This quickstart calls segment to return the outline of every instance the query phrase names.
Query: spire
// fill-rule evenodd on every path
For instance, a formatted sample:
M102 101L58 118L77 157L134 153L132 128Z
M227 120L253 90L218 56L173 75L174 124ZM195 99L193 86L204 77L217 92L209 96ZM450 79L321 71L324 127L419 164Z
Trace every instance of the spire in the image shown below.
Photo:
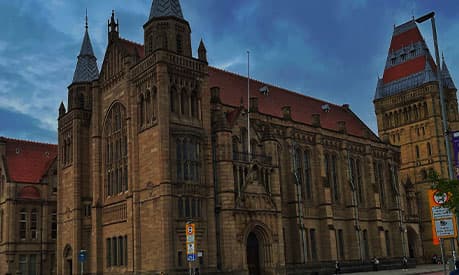
M72 84L75 83L86 82L90 82L98 78L99 74L96 60L97 60L94 54L89 35L88 31L87 16L86 17L86 23L85 32L81 48L73 78Z
M159 17L166 17L170 16L175 17L180 19L184 19L183 16L180 3L179 0L153 0L150 13L149 20Z
M442 52L442 60L441 75L443 82L444 87L452 89L456 89L455 85L453 81L447 66Z
M59 116L61 116L65 114L66 112L66 110L63 102L61 100L61 103L59 109Z
M111 42L116 39L119 38L119 28L118 19L115 23L115 12L113 9L112 12L110 20L108 22L108 32L109 42Z
M207 58L206 51L207 53L203 40L201 39L198 50L198 56L199 60L207 62Z

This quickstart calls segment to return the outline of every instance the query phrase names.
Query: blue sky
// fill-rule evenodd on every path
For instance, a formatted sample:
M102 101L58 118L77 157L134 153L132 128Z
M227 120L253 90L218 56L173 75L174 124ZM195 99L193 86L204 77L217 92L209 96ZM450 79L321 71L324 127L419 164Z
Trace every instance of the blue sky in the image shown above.
M394 23L398 24L431 11L435 11L440 45L452 76L455 81L459 74L459 1L451 0L396 1L378 0L335 0L315 1L293 0L181 0L183 14L191 25L194 54L202 37L206 45L210 65L246 75L246 51L251 50L251 75L256 79L338 104L348 103L353 111L377 133L377 126L372 102L378 74L382 75ZM0 136L56 143L57 139L57 112L60 102L67 100L67 87L71 82L84 32L85 9L88 9L90 34L95 52L100 67L107 43L107 22L113 8L119 21L121 37L143 43L143 25L148 18L151 0L45 0L31 0L11 1L1 0L0 5L0 25L2 29L0 37ZM429 44L431 40L430 24L423 23L421 30Z

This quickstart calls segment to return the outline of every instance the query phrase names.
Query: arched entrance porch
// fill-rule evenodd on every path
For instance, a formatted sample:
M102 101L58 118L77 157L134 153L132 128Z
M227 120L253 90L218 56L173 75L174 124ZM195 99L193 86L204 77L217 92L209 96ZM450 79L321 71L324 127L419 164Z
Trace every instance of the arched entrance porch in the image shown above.
M247 228L245 236L246 253L246 269L249 275L275 274L273 269L272 256L272 239L265 226L258 224L252 225Z
M411 226L408 226L407 229L408 249L408 257L411 258L415 258L422 257L421 249L421 245L419 235Z

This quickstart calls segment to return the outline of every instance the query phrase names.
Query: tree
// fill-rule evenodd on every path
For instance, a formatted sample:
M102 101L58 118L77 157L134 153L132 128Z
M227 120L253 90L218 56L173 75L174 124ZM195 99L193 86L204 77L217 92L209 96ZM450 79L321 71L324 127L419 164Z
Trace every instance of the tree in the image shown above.
M437 190L441 193L447 194L448 198L446 202L442 205L448 207L455 215L459 214L459 180L455 179L450 179L440 178L437 172L432 172L429 176L433 183L432 185L432 189Z

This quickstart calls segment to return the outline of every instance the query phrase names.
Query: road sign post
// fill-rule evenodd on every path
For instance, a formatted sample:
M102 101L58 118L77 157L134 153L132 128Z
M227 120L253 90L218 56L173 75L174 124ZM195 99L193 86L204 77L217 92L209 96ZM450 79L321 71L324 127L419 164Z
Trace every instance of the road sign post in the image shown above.
M192 262L196 261L195 232L195 224L190 222L188 222L185 229L186 233L186 243L187 259L189 266L189 274L191 275L193 271L192 270Z
M81 268L81 275L85 274L84 273L84 262L86 261L87 251L85 250L80 250L78 258L79 262L80 260Z

